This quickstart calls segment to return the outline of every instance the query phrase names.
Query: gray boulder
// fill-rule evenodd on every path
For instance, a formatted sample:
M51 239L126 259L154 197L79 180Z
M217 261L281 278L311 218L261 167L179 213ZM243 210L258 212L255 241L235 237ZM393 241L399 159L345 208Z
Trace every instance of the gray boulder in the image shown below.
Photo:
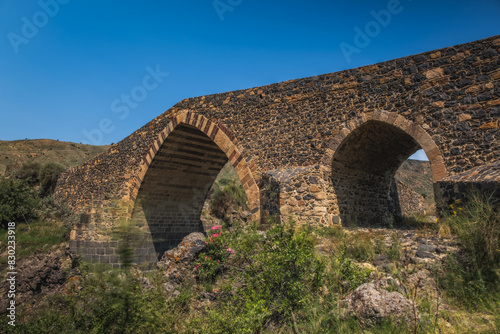
M194 232L183 238L181 243L177 247L165 252L161 259L157 264L158 268L164 270L166 278L171 281L178 283L182 281L190 264L194 261L196 257L202 250L206 248L206 244L204 240L204 235L199 232Z
M389 292L378 287L372 283L365 283L357 288L348 299L348 314L357 316L361 320L369 324L374 324L386 319L391 319L396 322L405 321L407 322L421 319L418 310L414 306L413 302L404 297L400 292Z

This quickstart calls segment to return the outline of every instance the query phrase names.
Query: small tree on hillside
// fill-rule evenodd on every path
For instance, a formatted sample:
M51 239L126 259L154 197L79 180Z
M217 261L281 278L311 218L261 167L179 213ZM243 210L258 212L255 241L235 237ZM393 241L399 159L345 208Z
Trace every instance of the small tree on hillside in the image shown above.
M36 211L39 206L39 201L33 189L23 180L1 179L0 182L0 221L3 227L9 222L27 222L36 217Z

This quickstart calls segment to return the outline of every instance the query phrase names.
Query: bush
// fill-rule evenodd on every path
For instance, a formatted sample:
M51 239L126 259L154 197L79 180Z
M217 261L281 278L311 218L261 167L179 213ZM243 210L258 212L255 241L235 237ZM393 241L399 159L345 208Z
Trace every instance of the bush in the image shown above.
M55 163L46 163L40 170L39 178L40 182L40 195L43 197L50 195L54 192L58 179L60 175L65 169L62 165Z
M212 227L206 240L207 246L206 250L199 255L199 261L196 267L198 278L202 281L213 283L218 275L223 272L226 263L230 255L235 252L228 246L228 237L229 232L223 232L222 225Z
M325 263L314 254L314 245L312 235L305 227L295 231L292 223L286 225L280 224L273 227L266 232L266 237L259 250L251 257L251 263L244 274L245 288L244 292L247 308L254 310L260 309L268 311L272 319L279 322L290 320L291 312L299 309L303 306L303 302L315 291L319 289L324 278Z
M27 222L35 218L36 218L36 211L39 206L39 201L36 196L35 192L26 182L21 180L4 179L0 181L0 221L3 226L9 222Z
M24 163L21 168L16 172L14 173L13 177L18 180L24 180L28 184L31 186L37 185L38 184L40 180L39 178L40 174L41 166L39 163L33 162L31 163Z
M210 211L218 218L225 219L235 210L245 210L248 206L247 197L243 187L239 181L229 178L223 178L214 183L213 194L210 203Z

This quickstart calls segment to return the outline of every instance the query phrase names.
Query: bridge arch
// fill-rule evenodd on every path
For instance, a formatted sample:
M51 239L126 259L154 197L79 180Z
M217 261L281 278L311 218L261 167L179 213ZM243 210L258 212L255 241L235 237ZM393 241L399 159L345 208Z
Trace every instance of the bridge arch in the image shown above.
M423 149L430 162L434 183L448 175L444 160L438 147L429 134L419 125L396 113L378 110L372 113L364 113L350 122L336 134L322 162L327 177L331 177L334 192L336 196L336 205L335 209L344 223L371 224L383 223L395 215L400 214L397 191L393 182L395 173L404 161L419 149Z
M130 198L135 201L131 216L131 220L135 225L144 230L148 240L142 247L144 253L155 253L159 257L168 249L174 247L189 233L204 231L200 218L203 207L208 191L224 165L229 161L237 172L248 199L252 219L260 221L260 206L259 191L254 175L257 169L254 163L245 157L235 138L234 134L223 125L211 121L202 115L185 110L173 117L159 134L142 161L137 176L140 186L131 189ZM150 254L137 254L140 262L147 259L151 260Z

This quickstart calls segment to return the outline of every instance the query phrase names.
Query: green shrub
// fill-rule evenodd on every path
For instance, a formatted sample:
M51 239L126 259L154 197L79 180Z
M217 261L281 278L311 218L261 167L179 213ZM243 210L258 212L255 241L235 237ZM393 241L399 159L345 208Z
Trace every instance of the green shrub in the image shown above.
M2 225L4 225L9 222L28 222L36 217L36 211L39 207L39 202L34 191L24 180L1 179L0 182L0 221Z
M231 214L233 210L245 210L248 206L248 202L246 194L243 187L239 181L231 178L222 178L214 183L213 192L210 203L210 210L217 218L226 219L230 213Z
M338 275L339 283L344 283L348 286L348 290L354 290L362 284L366 282L370 274L370 270L362 267L353 262L350 258L346 256L346 246L345 244L341 246L339 255L336 259L334 263L334 267L335 267Z
M302 307L304 300L310 297L313 292L319 289L324 278L325 263L314 254L314 245L312 236L309 230L302 228L296 231L292 223L277 225L268 230L261 248L252 257L252 263L246 268L244 279L246 287L243 292L245 297L247 308L252 310L259 309L269 310L271 317L277 321L286 321L290 319L291 312Z
M46 163L40 170L39 178L40 182L40 195L43 197L50 195L54 192L58 179L60 175L65 169L62 165L55 163Z
M228 242L229 232L223 231L222 226L218 225L219 226L213 226L210 231L206 240L207 246L206 250L199 255L199 260L196 267L198 278L202 281L213 283L215 279L224 269L224 267L230 255L234 253L234 252L229 246Z
M343 245L345 256L356 260L362 262L370 261L374 258L375 254L375 247L373 239L373 235L370 233L357 233L356 235L352 235L347 237L344 241Z
M15 179L22 180L26 181L26 183L32 186L37 185L40 180L39 178L41 167L40 163L32 162L30 163L24 163L20 169L16 172L15 172L13 176Z
M392 242L390 247L386 250L386 254L390 260L394 261L399 261L401 257L402 253L401 246L401 242L398 237L397 233L392 233L391 236L391 240Z

